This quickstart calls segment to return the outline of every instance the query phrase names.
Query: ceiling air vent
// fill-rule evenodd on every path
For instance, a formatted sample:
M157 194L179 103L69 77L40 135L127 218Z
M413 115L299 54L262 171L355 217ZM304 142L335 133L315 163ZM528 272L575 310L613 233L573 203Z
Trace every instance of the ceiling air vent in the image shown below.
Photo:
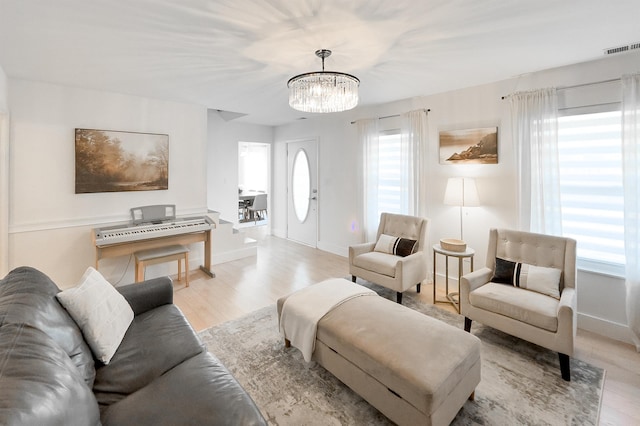
M604 54L606 55L610 55L629 51L631 50L640 49L640 42L636 42L631 44L620 46L604 49Z

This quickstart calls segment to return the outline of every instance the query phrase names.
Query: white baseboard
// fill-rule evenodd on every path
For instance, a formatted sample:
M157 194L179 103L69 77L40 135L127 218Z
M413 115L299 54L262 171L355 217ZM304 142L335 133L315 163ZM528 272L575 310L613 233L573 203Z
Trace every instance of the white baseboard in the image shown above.
M450 272L449 277L449 291L459 291L457 273L454 277ZM437 285L437 289L445 288L446 277L444 273L437 272L436 275ZM431 283L433 279L432 272L433 271L429 271L427 279L428 282Z
M287 234L286 229L284 229L272 227L271 229L271 233L273 236L285 239L287 238Z
M623 342L633 344L631 332L626 324L617 323L578 312L578 328L588 331Z
M318 245L317 248L323 251L325 251L343 257L348 257L348 248L341 245L337 245L324 243L322 241L318 241Z
M244 258L253 256L257 256L257 245L251 245L251 246L233 250L227 251L220 253L216 253L212 255L212 264L214 265L223 263Z

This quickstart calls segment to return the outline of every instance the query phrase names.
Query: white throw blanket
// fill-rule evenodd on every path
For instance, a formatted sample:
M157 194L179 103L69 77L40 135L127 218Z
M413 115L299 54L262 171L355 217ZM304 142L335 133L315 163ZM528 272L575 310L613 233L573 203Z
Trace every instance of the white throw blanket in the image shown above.
M280 334L290 341L292 345L301 351L306 362L310 362L315 346L317 324L321 318L333 309L346 301L355 297L369 295L378 295L374 291L341 278L336 278L323 281L298 291L290 295L284 303L279 321Z

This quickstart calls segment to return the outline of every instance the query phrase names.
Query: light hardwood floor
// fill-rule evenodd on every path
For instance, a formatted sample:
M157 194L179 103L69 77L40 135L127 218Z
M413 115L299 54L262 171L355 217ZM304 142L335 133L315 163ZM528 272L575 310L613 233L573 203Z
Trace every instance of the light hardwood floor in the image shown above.
M257 256L221 264L214 266L215 278L210 278L198 270L190 271L190 287L184 287L183 283L175 282L174 300L187 317L195 329L199 331L226 321L238 318L260 308L274 304L278 298L291 292L328 278L348 276L348 259L339 256L282 239L265 235L265 226L244 230L259 241ZM625 344L582 330L578 330L575 357L607 370L600 416L600 425L640 425L640 356L631 345ZM418 297L426 303L432 303L432 287L424 284ZM444 303L436 306L455 312L454 306ZM438 298L445 298L443 293Z

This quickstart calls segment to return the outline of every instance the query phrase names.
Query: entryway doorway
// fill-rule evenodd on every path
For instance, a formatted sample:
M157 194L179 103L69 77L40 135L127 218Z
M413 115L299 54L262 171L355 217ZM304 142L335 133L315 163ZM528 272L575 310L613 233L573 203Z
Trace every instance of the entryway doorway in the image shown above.
M317 180L317 144L315 140L303 140L305 141L288 142L287 147L288 168L287 235L288 239L316 248L317 244L318 187Z
M268 225L270 202L269 198L270 186L270 145L265 143L245 142L238 142L238 214L237 219L238 227L246 227Z

